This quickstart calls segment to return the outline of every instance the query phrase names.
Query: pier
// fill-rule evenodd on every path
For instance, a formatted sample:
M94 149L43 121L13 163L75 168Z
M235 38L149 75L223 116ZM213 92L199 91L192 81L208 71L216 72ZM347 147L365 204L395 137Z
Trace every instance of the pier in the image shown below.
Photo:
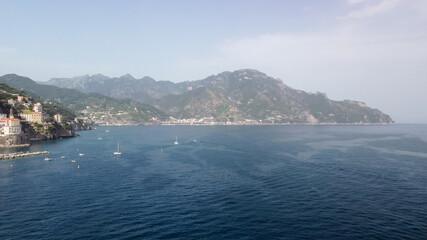
M19 152L3 154L0 154L0 160L4 160L11 159L27 157L34 156L50 154L50 152L46 151L41 151L37 152Z

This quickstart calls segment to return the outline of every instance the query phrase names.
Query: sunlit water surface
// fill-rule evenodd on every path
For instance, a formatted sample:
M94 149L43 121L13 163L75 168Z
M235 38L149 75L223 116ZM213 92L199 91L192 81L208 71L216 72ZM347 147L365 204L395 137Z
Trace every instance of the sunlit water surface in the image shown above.
M42 156L0 161L0 239L140 239L144 238L237 239L272 239L276 238L295 239L354 239L367 238L390 239L427 239L427 125L394 125L390 126L234 126L198 127L178 126L102 127L92 131L79 132L80 138L67 139L37 143L24 151L49 150L53 160L47 163ZM122 155L113 156L119 141ZM176 136L180 144L173 145Z

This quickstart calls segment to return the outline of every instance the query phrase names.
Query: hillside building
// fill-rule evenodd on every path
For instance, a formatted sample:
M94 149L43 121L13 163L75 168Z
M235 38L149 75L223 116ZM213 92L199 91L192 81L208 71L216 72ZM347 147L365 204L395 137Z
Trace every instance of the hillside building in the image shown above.
M64 117L60 114L55 114L54 116L54 120L59 123L61 123L63 118Z
M0 131L0 135L4 136L9 135L16 135L20 134L22 130L21 127L20 120L15 118L2 118L0 121L0 127L1 125Z
M28 98L23 96L18 96L17 99L18 102L28 102Z
M35 105L34 103L33 110L33 111L38 113L42 113L42 105L40 103L36 103Z
M20 117L25 120L29 122L42 123L43 123L44 119L46 118L43 113L39 112L31 112L33 113L25 114L20 114Z
M17 102L17 100L13 99L8 99L8 103L9 105L13 105L14 106Z

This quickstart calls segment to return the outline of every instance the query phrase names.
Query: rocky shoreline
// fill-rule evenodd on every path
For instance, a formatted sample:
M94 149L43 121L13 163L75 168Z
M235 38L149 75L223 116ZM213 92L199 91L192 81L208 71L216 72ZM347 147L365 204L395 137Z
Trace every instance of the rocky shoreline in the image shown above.
M31 143L35 141L51 140L58 139L74 137L79 137L79 135L74 132L60 131L54 132L50 134L42 134L35 132L32 128L28 128L25 133L14 135L0 136L0 148L22 148L31 146Z

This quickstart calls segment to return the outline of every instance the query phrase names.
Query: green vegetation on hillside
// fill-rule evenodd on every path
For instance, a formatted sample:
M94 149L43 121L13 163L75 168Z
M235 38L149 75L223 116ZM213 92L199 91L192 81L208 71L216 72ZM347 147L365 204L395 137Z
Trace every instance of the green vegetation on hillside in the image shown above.
M48 85L37 84L30 79L11 74L0 77L0 82L5 82L11 86L31 91L47 99L59 102L71 109L93 119L99 123L130 123L153 122L168 119L168 115L178 119L206 119L221 122L250 122L273 123L307 123L311 124L324 123L394 123L391 118L377 109L373 109L360 102L352 101L336 101L328 99L323 93L309 93L288 87L280 80L272 78L261 72L249 69L244 69L232 72L226 72L210 76L202 80L176 83L161 81L156 81L150 78L136 79L128 75L113 79L100 75L82 77L70 79L55 79L50 82L56 84L64 84L70 87L84 90L101 92L106 95L119 97L132 96L134 100L126 99L117 99L105 96L98 93L83 93L73 89L66 89ZM153 106L134 101L144 99L155 99L150 102Z
M94 93L87 94L73 89L67 89L49 85L41 85L28 78L13 74L10 74L0 77L0 81L16 88L23 89L27 91L38 95L52 102L58 102L76 112L83 114L100 123L120 123L124 124L129 123L135 124L136 123L151 122L167 118L166 114L147 104L143 104L129 99L117 99ZM52 105L52 109L58 106Z
M241 121L249 120L267 123L392 123L391 118L378 110L369 108L362 103L353 101L334 101L327 98L324 94L316 93L308 93L290 88L281 81L270 77L258 71L249 69L232 72L224 72L215 76L211 76L203 80L187 83L196 87L192 90L180 95L169 95L156 101L156 106L167 113L176 118L196 118L211 117L218 121Z
M7 85L3 83L0 83L0 91L2 91L0 95L0 111L7 113L9 113L10 105L6 103L8 99L15 99L18 97L12 94L16 94L29 97L32 102L34 103L38 102L42 103L43 107L43 111L45 111L48 115L52 117L56 114L61 114L64 120L68 121L72 121L77 115L60 104L56 102L52 101L46 101L33 93L20 90L14 88ZM17 108L23 107L20 104ZM28 111L32 110L25 110Z

